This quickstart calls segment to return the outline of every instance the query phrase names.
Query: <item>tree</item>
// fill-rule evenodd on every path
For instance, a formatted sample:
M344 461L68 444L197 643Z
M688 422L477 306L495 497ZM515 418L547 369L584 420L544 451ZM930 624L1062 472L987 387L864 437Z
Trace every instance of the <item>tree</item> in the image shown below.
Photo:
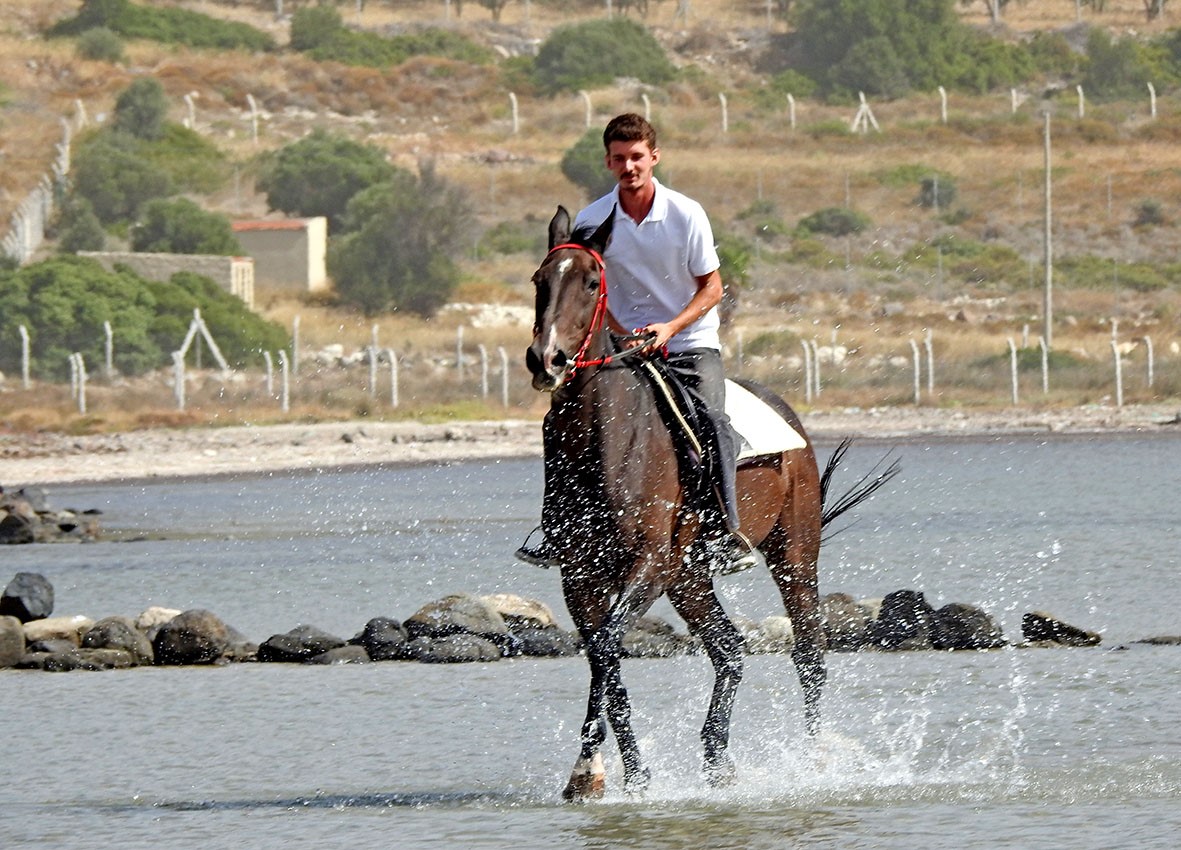
M166 197L173 193L173 182L165 172L143 157L134 139L119 133L99 133L78 146L71 171L73 195L87 199L100 221L105 225L134 221L138 216L142 206L152 199Z
M229 219L222 215L206 211L188 199L178 198L173 200L157 199L146 204L143 211L143 221L131 229L131 246L133 251L186 254L201 254L234 256L243 254L243 249L234 235Z
M563 175L574 184L584 190L589 199L597 198L614 188L616 180L612 172L606 168L604 160L604 149L601 130L591 128L587 130L570 149L564 153L560 165Z
M620 77L632 77L648 83L661 84L673 79L675 71L659 42L640 24L624 17L558 27L541 46L534 62L534 79L540 90L553 94L565 90L576 90L605 85Z
M159 81L150 77L143 77L136 80L118 96L115 106L113 123L116 129L124 131L137 138L148 140L157 139L162 135L169 107L169 102Z
M341 298L371 316L387 310L405 310L428 318L447 302L460 277L454 257L467 245L474 221L467 199L459 188L449 185L425 165L419 178L399 168L387 181L358 193L349 204L345 223L348 233L334 240L328 252L328 269Z
M265 168L257 184L266 194L270 209L300 216L327 216L331 230L340 229L348 202L362 189L389 181L395 173L395 167L386 161L385 153L378 148L353 141L344 136L317 129L308 136L281 149Z
M59 250L64 253L76 253L80 251L100 251L104 249L107 235L89 201L81 197L73 197L62 208L58 223L58 242Z

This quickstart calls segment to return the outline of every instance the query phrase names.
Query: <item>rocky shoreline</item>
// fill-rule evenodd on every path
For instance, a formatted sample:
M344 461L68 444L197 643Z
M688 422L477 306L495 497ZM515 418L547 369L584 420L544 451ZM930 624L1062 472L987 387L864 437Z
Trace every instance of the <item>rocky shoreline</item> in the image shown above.
M83 615L53 616L53 587L38 573L17 573L0 596L0 667L53 672L118 669L142 666L188 666L248 662L267 663L346 664L397 661L427 663L489 662L521 657L569 657L582 653L581 637L560 627L545 603L511 594L484 595L454 594L424 605L404 620L383 616L372 618L349 640L304 623L256 644L210 611L150 607L135 617L109 616L96 621ZM994 617L974 604L953 603L934 610L920 590L898 590L880 599L856 600L844 593L827 594L821 604L829 651L854 652L993 650L1008 647L1093 647L1101 645L1101 636L1037 610L1023 615L1021 642L1008 642ZM661 658L702 652L700 642L657 617L645 617L623 639L625 658ZM788 654L795 639L790 619L775 615L760 622L737 621L747 654ZM1156 636L1135 643L1181 646L1181 636Z
M0 483L9 486L110 482L136 482L152 479L264 474L285 471L312 471L365 465L430 463L499 458L541 457L540 420L455 421L441 424L366 421L145 430L112 434L75 436L46 432L32 433L0 432ZM1120 408L1099 406L1059 409L952 410L918 407L817 409L803 414L804 425L817 445L833 444L848 435L860 440L891 442L989 437L1128 435L1181 436L1181 414L1175 406L1139 405Z

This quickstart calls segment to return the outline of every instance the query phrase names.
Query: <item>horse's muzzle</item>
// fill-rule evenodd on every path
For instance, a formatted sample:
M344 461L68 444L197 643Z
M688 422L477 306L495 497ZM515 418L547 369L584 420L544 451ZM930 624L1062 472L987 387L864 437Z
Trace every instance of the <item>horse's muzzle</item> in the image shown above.
M549 361L548 366L542 356L537 353L535 346L530 346L526 353L526 365L532 376L532 385L535 390L552 392L564 381L569 360L565 354L559 349Z

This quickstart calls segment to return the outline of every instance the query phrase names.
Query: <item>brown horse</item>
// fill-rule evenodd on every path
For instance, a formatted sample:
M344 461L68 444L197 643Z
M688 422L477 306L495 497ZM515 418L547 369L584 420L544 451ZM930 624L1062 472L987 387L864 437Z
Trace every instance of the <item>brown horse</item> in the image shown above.
M648 779L631 725L629 699L621 678L622 638L635 622L664 594L705 648L715 672L715 682L702 733L705 776L714 785L731 781L735 770L728 749L731 710L743 668L743 640L715 595L712 565L699 541L703 507L687 488L651 382L605 327L606 289L601 254L610 236L612 216L590 237L571 242L569 213L560 206L549 227L549 252L535 274L535 328L526 359L534 388L554 393L546 424L546 534L560 561L566 605L584 641L592 676L579 757L563 796L570 801L602 796L606 779L600 750L609 722L618 742L627 789L642 790ZM796 634L792 655L803 688L805 727L811 736L819 730L825 641L817 587L817 563L823 526L864 498L893 474L893 468L844 496L833 510L824 510L825 492L840 450L821 476L810 441L802 448L753 459L738 470L739 511L743 532L761 549ZM804 436L800 422L788 405L765 389L747 384Z

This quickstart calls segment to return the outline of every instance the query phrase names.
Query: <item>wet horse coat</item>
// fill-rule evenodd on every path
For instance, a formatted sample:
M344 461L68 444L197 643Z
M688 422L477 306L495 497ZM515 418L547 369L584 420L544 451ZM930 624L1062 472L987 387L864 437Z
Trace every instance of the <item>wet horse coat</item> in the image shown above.
M535 274L535 328L526 359L534 388L554 393L547 421L545 528L562 566L562 586L568 609L585 643L591 680L578 760L564 795L567 800L602 795L605 779L600 751L610 723L619 747L627 788L642 789L648 778L631 725L629 699L621 677L622 638L638 619L665 593L692 633L701 639L716 675L702 734L706 778L719 785L733 778L733 764L728 752L731 711L743 668L744 642L715 595L712 566L701 544L702 512L684 488L671 437L649 383L606 329L606 291L601 254L610 236L611 218L584 242L570 243L570 215L560 206L550 225L549 252ZM739 513L743 532L761 549L796 635L792 655L803 689L805 723L810 735L819 730L821 689L825 681L824 638L817 585L817 562L823 525L836 514L824 515L823 502L832 460L822 479L810 441L791 408L764 388L745 385L769 403L805 438L806 446L744 463L738 473ZM852 506L883 482L879 480L842 499L842 510Z

